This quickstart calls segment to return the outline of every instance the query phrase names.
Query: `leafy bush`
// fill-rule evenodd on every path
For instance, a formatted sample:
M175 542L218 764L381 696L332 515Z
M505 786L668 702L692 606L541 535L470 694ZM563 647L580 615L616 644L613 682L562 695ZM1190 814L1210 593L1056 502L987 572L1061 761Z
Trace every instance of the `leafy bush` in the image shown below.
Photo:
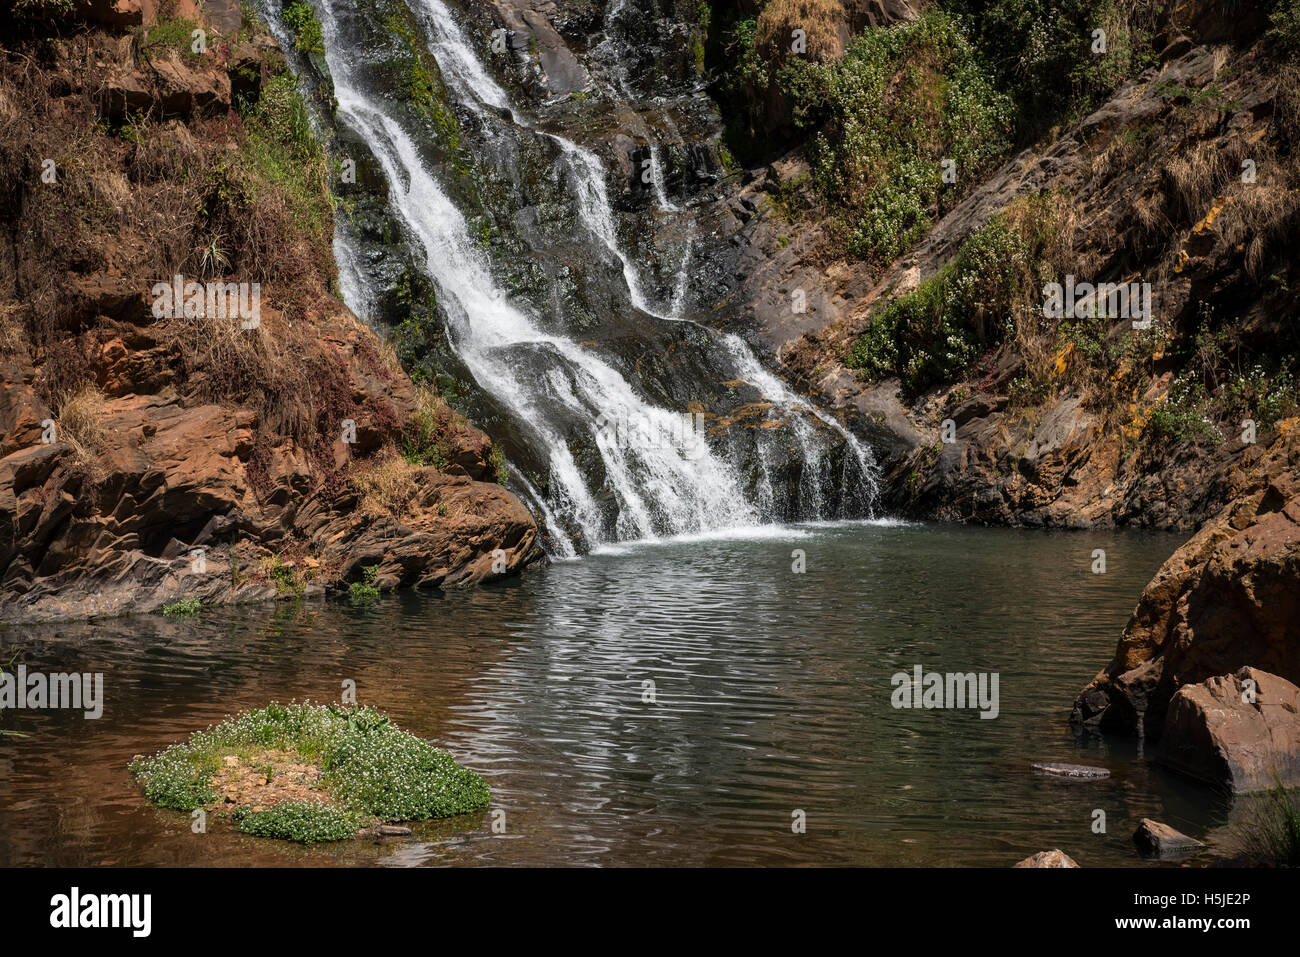
M1054 122L1092 107L1124 81L1156 61L1151 40L1163 0L945 0L944 6L963 23L1000 88L1011 95L1017 107L1018 124L1023 134L1031 134ZM1096 29L1105 32L1105 53L1094 52Z
M349 587L350 600L353 605L364 605L376 600L382 595L376 584L378 566L368 566L363 569L364 580L351 583Z
M461 423L460 417L429 387L420 387L418 406L409 416L401 435L400 447L403 458L412 465L431 466L441 471L449 467L454 449L453 444L456 432Z
M1300 400L1295 379L1290 369L1284 367L1270 374L1259 362L1247 369L1229 373L1223 385L1223 400L1227 411L1235 420L1245 416L1253 419L1259 432L1267 431L1280 420L1297 414L1300 409Z
M1173 381L1165 398L1152 409L1143 429L1142 438L1147 444L1159 447L1188 441L1218 443L1222 438L1212 419L1210 398L1204 385L1184 374Z
M1300 0L1279 0L1271 15L1272 28L1269 32L1269 36L1276 44L1279 50L1283 55L1292 59L1300 59Z
M364 821L362 817L353 812L322 802L297 801L281 803L263 811L243 814L237 825L241 832L255 836L278 838L305 844L342 840L353 836Z
M284 7L282 18L284 23L295 36L295 48L301 52L323 56L325 52L322 26L308 0L296 0Z
M199 615L202 609L202 602L198 597L193 596L163 605L162 612L166 617L193 617Z
M1033 299L1041 269L1036 258L1046 234L1028 235L1007 217L998 217L969 237L953 259L938 275L922 283L916 290L887 304L851 348L845 362L872 379L898 375L907 394L912 397L939 383L951 381L967 370L984 351L997 345L1016 330L1018 321L1032 315Z
M74 11L74 5L73 0L15 0L12 6L12 12L15 17L31 21L44 22L51 22L71 16Z
M845 209L850 232L848 253L867 260L886 264L907 248L930 226L932 214L941 208L943 160L954 162L959 181L970 182L1008 147L1012 112L1010 100L996 90L955 19L933 9L912 24L868 30L853 40L838 63L813 63L792 57L778 72L778 81L791 100L795 125L816 133L810 144L814 186L828 204Z

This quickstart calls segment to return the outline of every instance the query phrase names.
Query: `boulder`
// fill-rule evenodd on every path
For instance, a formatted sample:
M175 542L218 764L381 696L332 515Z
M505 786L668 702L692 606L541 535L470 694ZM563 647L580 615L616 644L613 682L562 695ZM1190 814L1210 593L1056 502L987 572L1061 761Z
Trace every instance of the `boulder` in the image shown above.
M1014 868L1078 868L1079 866L1073 859L1059 849L1054 849L1046 851L1039 852L1013 865Z
M1156 762L1172 770L1238 793L1272 789L1278 782L1289 787L1300 786L1300 689L1289 681L1259 669L1247 667L1230 674L1183 686L1170 702L1162 736L1156 751Z
M158 5L157 0L81 0L76 9L77 15L86 20L114 27L148 26L156 19Z
M1173 696L1182 686L1233 673L1250 665L1294 683L1300 682L1300 474L1300 443L1278 441L1269 454L1278 460L1268 464L1267 473L1274 476L1248 488L1170 558L1148 584L1118 644L1114 660L1077 696L1071 722L1088 729L1159 737Z
M1204 846L1202 842L1188 836L1166 824L1145 818L1140 821L1132 839L1144 857L1174 857L1194 851Z
M547 95L560 95L584 90L590 81L586 68L570 49L550 20L555 6L539 3L534 0L491 0L491 5L497 17L508 31L511 50L518 61L526 63L535 63L539 73L537 80Z

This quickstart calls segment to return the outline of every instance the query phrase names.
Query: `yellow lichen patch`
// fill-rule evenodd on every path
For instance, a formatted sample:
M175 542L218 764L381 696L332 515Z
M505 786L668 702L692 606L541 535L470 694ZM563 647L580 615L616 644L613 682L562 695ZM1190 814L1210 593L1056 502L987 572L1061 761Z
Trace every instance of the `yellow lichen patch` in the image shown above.
M1192 229L1192 235L1199 236L1209 229L1231 200L1228 199L1218 199L1211 207L1209 211Z
M1074 344L1071 342L1065 345L1053 358L1052 363L1052 374L1058 376L1064 373L1068 366L1071 358L1074 352Z
M761 402L744 404L736 408L730 415L720 418L716 424L710 429L711 433L716 434L729 427L763 415L773 407L773 403Z

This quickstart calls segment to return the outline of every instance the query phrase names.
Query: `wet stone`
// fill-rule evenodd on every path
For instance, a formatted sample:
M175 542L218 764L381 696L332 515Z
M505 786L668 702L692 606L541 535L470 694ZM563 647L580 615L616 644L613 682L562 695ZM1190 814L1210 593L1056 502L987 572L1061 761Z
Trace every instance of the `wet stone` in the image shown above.
M1030 766L1036 771L1053 776L1083 780L1092 780L1108 778L1110 774L1109 770L1097 767L1060 763L1034 763Z

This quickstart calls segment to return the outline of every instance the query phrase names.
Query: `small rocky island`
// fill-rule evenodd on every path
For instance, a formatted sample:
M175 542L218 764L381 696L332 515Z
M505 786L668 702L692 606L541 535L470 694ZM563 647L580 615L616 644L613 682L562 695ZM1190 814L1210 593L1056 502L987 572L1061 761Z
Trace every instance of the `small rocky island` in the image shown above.
M450 754L398 728L389 717L369 707L272 703L263 708L238 714L150 757L137 756L129 766L151 802L161 807L190 812L200 810L229 821L242 833L309 844L384 833L410 833L392 823L445 818L481 810L489 804L490 792L480 775L459 765Z

